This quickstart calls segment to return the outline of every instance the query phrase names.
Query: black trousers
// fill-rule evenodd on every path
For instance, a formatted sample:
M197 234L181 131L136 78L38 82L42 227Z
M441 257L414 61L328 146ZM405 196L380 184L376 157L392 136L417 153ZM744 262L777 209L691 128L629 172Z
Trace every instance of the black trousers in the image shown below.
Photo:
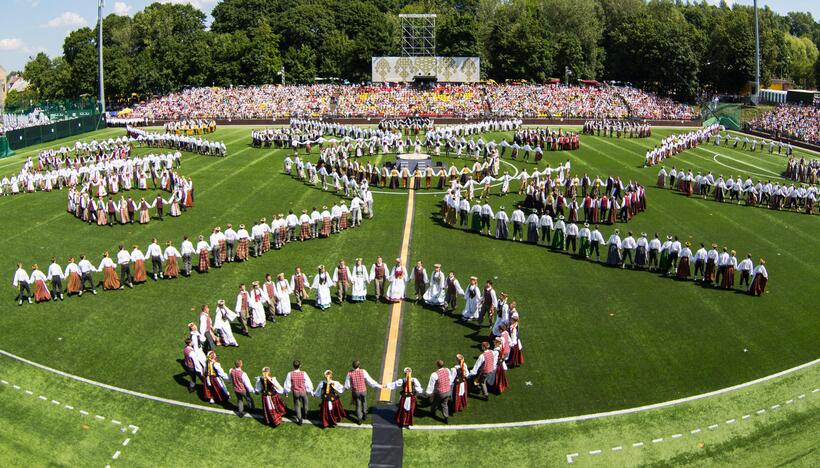
M58 295L63 293L62 278L58 275L53 275L51 279L51 283L52 287L51 290L52 298L56 299Z
M93 279L93 278L90 272L86 272L81 274L81 287L84 291L86 283L88 283L89 284L92 291L95 291L95 285Z
M570 252L574 252L577 250L576 237L575 235L568 235L565 241L565 250L572 251ZM570 248L571 245L571 250Z
M28 299L32 297L32 296L29 284L27 281L19 281L19 290L18 294L16 298L17 301L21 301L24 299ZM25 290L25 295L24 293Z
M134 279L131 272L130 263L128 264L120 264L120 278L123 283L133 284Z
M153 256L151 257L152 267L152 275L157 276L162 273L162 258L159 256Z

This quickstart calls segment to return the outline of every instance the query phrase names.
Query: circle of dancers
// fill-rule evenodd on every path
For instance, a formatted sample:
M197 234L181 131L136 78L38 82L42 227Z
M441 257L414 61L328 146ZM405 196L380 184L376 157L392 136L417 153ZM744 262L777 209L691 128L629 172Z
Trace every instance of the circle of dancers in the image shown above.
M516 301L511 301L504 292L496 293L491 279L482 284L473 275L463 289L453 270L446 273L438 263L428 272L421 260L408 270L398 258L391 268L378 256L368 269L360 257L350 266L341 258L331 272L321 264L311 279L297 266L288 279L284 273L277 274L275 281L269 273L263 282L253 281L250 288L240 283L233 311L224 299L217 300L213 316L207 303L201 306L197 322L190 322L183 352L183 365L189 377L188 390L194 393L197 381L202 382L203 398L210 403L226 404L230 399L227 382L232 386L236 399L236 409L240 415L254 408L253 394L259 395L262 401L262 419L271 426L278 426L287 412L282 397L292 394L294 421L301 425L307 415L308 397L319 398L322 427L335 427L346 415L341 396L346 391L351 392L356 424L365 423L367 411L367 387L396 390L401 393L395 422L402 427L413 425L418 398L428 396L433 417L440 411L443 422L448 423L450 415L465 410L470 397L488 400L490 393L500 394L508 389L507 369L522 366L524 361L520 336L520 318ZM303 308L313 294L316 309L326 311L334 302L331 288L335 288L336 304L341 307L347 302L368 301L369 285L373 283L372 301L376 302L397 303L405 300L406 286L412 280L414 284L415 301L443 314L457 313L459 300L463 298L461 320L477 322L482 327L486 320L490 328L489 337L480 345L480 353L471 368L462 354L457 354L451 367L439 358L424 389L410 367L405 368L400 379L380 384L371 377L358 360L353 362L343 382L334 380L333 370L325 370L322 380L315 387L299 360L295 360L281 384L265 366L253 385L239 359L227 373L220 365L216 352L219 346L239 347L233 329L249 337L249 329L260 329Z

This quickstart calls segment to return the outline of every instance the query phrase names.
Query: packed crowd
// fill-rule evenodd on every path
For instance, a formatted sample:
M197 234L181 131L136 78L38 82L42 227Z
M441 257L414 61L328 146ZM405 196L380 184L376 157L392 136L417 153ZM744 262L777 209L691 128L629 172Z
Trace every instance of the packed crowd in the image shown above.
M27 114L20 114L12 113L8 114L4 113L0 113L0 135L15 130L54 123L51 119L48 114L39 109L35 108L33 111Z
M191 136L212 133L216 130L216 123L214 120L202 119L187 119L183 120L166 122L163 127L166 133Z
M281 395L293 394L295 421L301 425L306 417L309 395L320 399L321 424L325 428L336 426L346 415L340 395L350 390L358 424L365 422L367 411L367 386L401 391L396 423L403 427L413 425L417 398L425 395L430 398L433 412L440 411L444 422L448 423L450 414L463 411L467 406L470 392L486 401L490 392L501 394L508 388L507 369L524 364L520 335L520 318L516 302L510 300L504 292L496 293L491 279L482 286L474 275L463 288L453 271L445 272L438 263L429 272L421 260L410 270L398 258L392 267L378 257L368 269L361 257L351 266L342 259L331 269L320 264L311 281L298 265L289 278L282 272L273 277L267 273L263 282L253 281L250 288L240 283L232 311L225 299L219 299L213 317L207 304L201 307L197 322L190 322L183 352L183 364L190 378L188 391L195 392L197 380L202 382L203 398L210 403L227 403L230 397L226 381L232 385L240 415L244 415L246 408L254 410L253 394L260 394L262 402L262 416L267 425L278 426L286 412ZM315 387L297 359L281 385L266 366L252 385L239 359L230 371L225 372L215 354L219 346L239 346L233 330L235 326L242 335L249 336L251 328L264 328L266 324L290 316L295 307L300 312L313 294L315 307L321 310L331 307L335 290L335 303L341 306L347 302L362 302L367 300L372 282L374 302L400 303L411 294L405 289L412 280L414 287L415 301L443 314L459 314L459 298L465 302L460 314L462 321L473 321L483 326L486 318L491 328L488 339L481 344L480 353L472 368L468 367L462 354L455 355L455 366L449 368L439 359L425 389L414 375L412 369L405 367L402 378L392 382L380 383L369 376L358 361L354 361L343 383L333 380L333 371L326 370L322 381Z
M717 178L710 172L704 175L699 172L695 174L690 170L678 170L674 167L667 173L666 168L661 168L658 175L658 187L665 188L667 176L669 188L684 193L688 196L695 194L705 199L712 197L715 201L741 204L745 202L747 206L757 206L780 210L790 210L813 214L818 195L818 188L816 184L816 174L811 184L782 184L768 180L764 182L758 180L753 182L752 177L738 175L736 179L731 176L725 179L721 173Z
M606 119L624 119L629 118L679 120L691 120L699 117L694 108L629 87L610 86L440 84L423 90L410 85L377 84L337 85L282 86L274 85L222 88L193 88L152 100L135 108L132 116L154 120L170 120L208 118L231 119L265 119L315 116L366 117L471 117L488 116Z
M769 112L758 115L745 125L748 130L763 132L776 139L787 138L820 146L820 106L809 106L788 104L777 107Z

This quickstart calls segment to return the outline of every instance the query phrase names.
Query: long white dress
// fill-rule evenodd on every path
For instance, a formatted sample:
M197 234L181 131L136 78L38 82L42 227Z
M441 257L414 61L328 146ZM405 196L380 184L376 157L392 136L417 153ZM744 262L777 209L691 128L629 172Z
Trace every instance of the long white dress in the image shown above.
M352 274L352 301L363 301L366 299L367 291L367 286L370 280L367 268L363 265L358 265L353 267Z
M200 375L204 375L207 358L204 352L203 348L204 336L198 331L190 331L190 337L192 341L191 345L193 349L193 352L191 356L194 363L194 370Z
M330 275L327 272L317 273L312 282L311 288L315 290L317 295L316 300L316 305L323 310L329 308L331 304L331 293L330 289L334 284Z
M226 307L222 308L217 308L214 321L213 328L219 332L224 346L239 346L233 334L231 327L231 322L237 318L237 314Z
M481 298L481 292L478 285L469 284L464 293L465 305L462 315L465 320L476 319L479 317L479 305Z
M261 288L254 288L249 293L249 306L251 314L251 319L254 327L265 327L266 323L266 318L263 304L269 300L265 291Z
M435 271L431 274L428 287L423 297L424 300L428 305L439 306L443 305L445 301L446 291L445 286L446 282L445 275L442 271Z
M279 315L288 316L291 312L291 296L290 298L291 291L289 282L283 279L276 282L274 289L274 294L277 300L276 308Z
M386 300L393 302L399 302L403 300L405 295L405 289L408 278L406 270L402 266L397 266L392 269L388 278L390 284L386 293Z

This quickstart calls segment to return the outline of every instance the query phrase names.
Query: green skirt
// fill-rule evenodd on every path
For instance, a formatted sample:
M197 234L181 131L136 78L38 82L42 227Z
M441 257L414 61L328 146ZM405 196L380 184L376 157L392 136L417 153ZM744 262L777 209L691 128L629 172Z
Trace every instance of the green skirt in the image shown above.
M481 218L480 213L474 213L471 218L471 230L472 230L476 232L480 232L481 230Z
M555 249L564 249L564 230L555 230L551 246Z
M590 246L589 241L587 237L584 237L580 238L580 244L578 252L578 256L582 257L586 257L589 254L590 250Z
M669 254L667 250L664 250L661 254L660 259L660 263L659 267L661 271L666 272L668 271L670 267Z

